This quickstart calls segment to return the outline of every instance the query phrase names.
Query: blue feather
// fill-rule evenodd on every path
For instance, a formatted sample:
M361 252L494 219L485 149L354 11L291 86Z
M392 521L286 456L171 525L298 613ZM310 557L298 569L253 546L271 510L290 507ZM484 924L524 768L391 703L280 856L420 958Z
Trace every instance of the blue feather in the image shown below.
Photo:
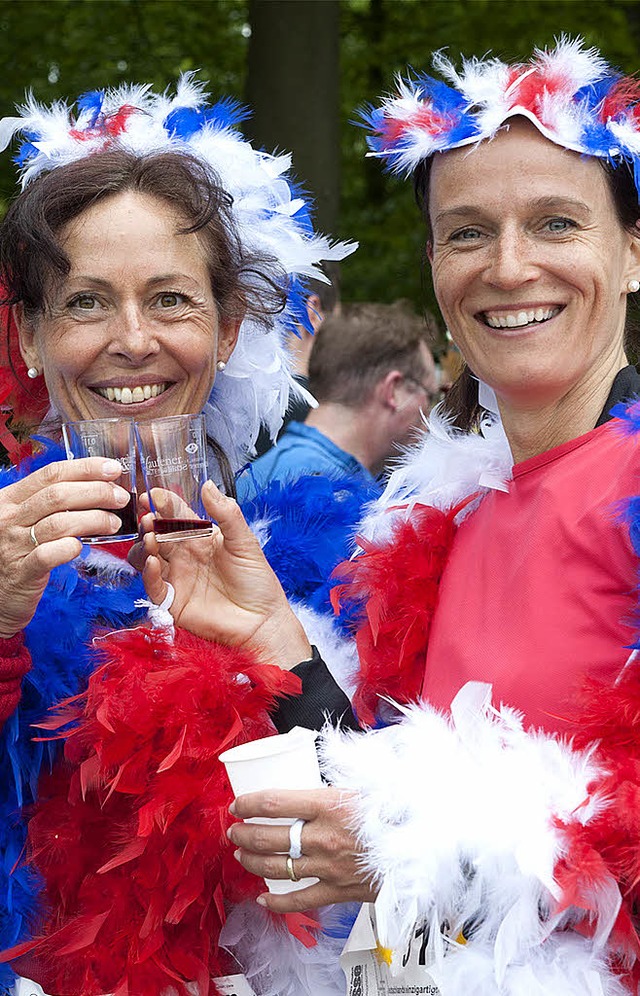
M250 115L249 110L232 99L222 99L209 108L199 108L188 106L176 108L168 114L163 123L165 129L171 137L175 137L187 141L195 134L206 126L211 126L216 130L231 129L235 128Z
M171 137L178 138L187 141L195 134L202 129L205 123L205 118L203 110L199 108L189 107L183 107L175 109L168 114L164 122L164 127Z
M640 431L640 401L636 400L630 403L627 401L619 402L611 409L610 414L613 418L617 418L621 420L622 424L622 428L625 433L632 434Z
M434 112L443 115L449 115L455 118L462 114L468 107L468 100L461 93L444 82L426 74L421 74L413 85L422 99L431 101ZM411 85L411 81L406 81Z
M307 300L309 296L309 290L306 281L298 276L292 276L287 285L287 309L283 316L287 328L299 336L298 325L313 333L313 329L307 311Z
M355 478L332 480L319 475L302 477L285 485L277 481L272 482L255 498L242 506L248 521L265 520L269 521L269 538L263 550L289 598L304 602L317 612L334 617L330 601L331 590L339 581L330 577L335 567L352 553L355 530L362 517L364 506L379 496L380 486ZM352 633L353 617L347 612L336 621L345 633Z
M24 679L20 705L6 723L0 735L0 950L28 938L37 929L40 883L34 871L20 863L26 839L26 821L20 809L36 800L39 774L50 769L62 750L57 742L34 743L34 725L58 702L82 690L96 663L90 637L96 623L111 628L131 626L142 619L143 611L134 607L134 600L144 594L139 577L127 575L116 585L104 585L97 576L79 574L76 565L63 565L53 571L34 618L25 631L25 641L32 657L32 669ZM4 486L56 459L65 458L61 448L44 440L44 452L24 462L19 469L10 468L0 472L0 486ZM7 966L0 966L0 987L10 985L13 974Z
M205 111L205 117L208 124L212 125L217 129L235 128L250 117L252 112L249 108L243 105L235 99L227 97L221 99Z
M84 93L77 98L77 106L80 113L90 112L88 127L94 127L100 115L104 99L104 90L93 90Z
M34 132L26 132L25 130L24 135L26 139L20 146L13 160L16 164L22 167L33 157L38 154L38 150L33 143L38 141L40 136Z

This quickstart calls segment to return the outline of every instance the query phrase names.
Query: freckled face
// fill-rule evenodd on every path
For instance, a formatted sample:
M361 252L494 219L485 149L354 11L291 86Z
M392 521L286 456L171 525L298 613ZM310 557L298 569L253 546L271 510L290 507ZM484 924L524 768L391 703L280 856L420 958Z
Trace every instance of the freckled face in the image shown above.
M639 241L621 227L604 173L599 163L549 143L529 122L514 120L509 128L471 151L462 148L436 157L431 172L429 209L433 235L432 266L436 295L449 330L471 369L494 388L500 398L545 403L587 383L600 367L623 353L627 282L640 274Z
M147 195L128 192L100 201L67 226L61 233L61 242L71 264L70 274L50 291L50 307L31 325L20 318L21 348L25 361L43 371L52 403L64 420L108 418L121 413L142 418L201 411L214 382L217 360L227 360L235 344L237 327L221 328L203 247L196 234L177 234L184 220L165 203Z

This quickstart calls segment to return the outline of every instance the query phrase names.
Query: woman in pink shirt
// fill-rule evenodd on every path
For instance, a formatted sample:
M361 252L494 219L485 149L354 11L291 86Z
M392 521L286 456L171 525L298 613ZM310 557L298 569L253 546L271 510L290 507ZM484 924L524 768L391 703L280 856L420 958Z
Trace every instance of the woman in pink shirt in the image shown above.
M343 741L327 735L323 750L332 788L310 793L264 792L236 799L236 816L303 818L300 847L286 828L237 823L229 832L245 869L270 878L317 877L318 884L287 896L263 895L262 905L280 912L357 899L376 903L363 909L345 964L350 988L365 976L373 992L437 991L475 996L570 996L637 992L639 940L632 920L640 866L640 746L637 727L637 510L631 498L640 490L636 407L612 406L639 393L640 378L629 362L628 301L640 288L640 211L636 181L640 174L640 90L580 43L562 39L552 52L536 52L527 64L508 66L496 59L470 60L459 72L441 53L433 60L448 83L424 76L400 84L399 92L368 113L371 153L397 172L412 172L427 224L427 253L442 317L468 366L423 441L408 456L362 527L362 555L345 568L341 597L361 601L359 715L366 722L394 713L385 695L405 705L403 722ZM163 572L180 589L179 572L151 555L146 567L147 590L156 602L165 595Z

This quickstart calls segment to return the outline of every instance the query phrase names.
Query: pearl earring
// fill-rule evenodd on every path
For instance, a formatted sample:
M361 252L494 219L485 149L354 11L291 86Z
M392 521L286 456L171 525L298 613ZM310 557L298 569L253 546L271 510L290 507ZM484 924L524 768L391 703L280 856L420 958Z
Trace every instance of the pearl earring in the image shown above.
M39 375L39 370L32 366L27 369L27 374L30 379L36 379Z
M220 372L224 371L226 367L226 362L221 360L217 362L217 370ZM640 289L640 284L638 286Z
M636 279L632 279L628 281L627 289L629 293L634 293L640 290L640 281Z

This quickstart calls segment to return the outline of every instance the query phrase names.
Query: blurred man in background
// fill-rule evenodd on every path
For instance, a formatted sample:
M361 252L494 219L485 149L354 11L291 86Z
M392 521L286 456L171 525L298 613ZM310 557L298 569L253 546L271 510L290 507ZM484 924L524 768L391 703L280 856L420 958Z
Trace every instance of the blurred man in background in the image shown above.
M309 412L305 422L290 422L274 447L251 465L237 483L240 500L260 492L272 481L292 481L304 475L322 475L333 479L354 476L372 483L381 475L389 459L412 438L424 412L428 412L438 393L436 369L428 344L434 330L400 301L392 305L365 304L351 305L325 319L311 343L308 388L320 404Z

